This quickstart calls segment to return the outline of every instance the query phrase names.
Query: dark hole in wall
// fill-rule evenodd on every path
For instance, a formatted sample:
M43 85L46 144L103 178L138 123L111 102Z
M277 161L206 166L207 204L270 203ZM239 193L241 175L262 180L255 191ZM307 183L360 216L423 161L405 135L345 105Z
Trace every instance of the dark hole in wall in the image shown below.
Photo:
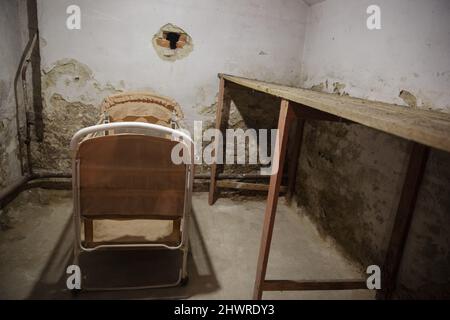
M180 37L180 34L175 32L169 32L165 34L165 38L170 42L170 49L174 50L175 49L177 48L177 43Z

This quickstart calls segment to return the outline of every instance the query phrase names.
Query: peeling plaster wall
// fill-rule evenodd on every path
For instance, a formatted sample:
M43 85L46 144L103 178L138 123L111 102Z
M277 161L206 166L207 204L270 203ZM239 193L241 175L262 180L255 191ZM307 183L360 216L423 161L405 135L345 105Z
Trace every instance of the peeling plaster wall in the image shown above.
M121 91L108 84L100 84L94 77L92 70L86 65L74 59L60 59L47 68L42 68L42 92L43 108L44 138L41 143L35 140L32 144L33 167L36 172L59 172L66 173L70 172L71 162L69 147L69 142L74 133L81 128L98 123L100 112L99 105L104 97Z
M19 153L15 115L16 115L16 108L14 96L14 79L15 75L23 48L22 37L24 35L23 24L23 9L24 1L8 0L0 1L0 65L0 168L0 191L8 187L19 179L21 175L20 166L18 156Z
M302 72L302 86L316 90L400 104L406 106L450 112L450 2L446 0L416 0L376 1L381 8L382 30L370 31L366 28L366 8L374 2L363 0L328 0L312 6L308 20ZM365 266L372 264L382 265L390 235L406 168L410 146L409 142L374 130L355 125L318 123L310 121L306 125L298 177L298 201L300 208L315 220L324 232L336 239L346 253L357 259ZM415 214L401 267L397 297L450 297L450 154L432 149L418 199Z
M33 147L37 170L68 170L68 139L75 129L94 122L99 101L105 96L119 90L149 90L175 99L183 109L186 127L191 128L194 120L211 120L215 113L205 111L206 107L215 108L218 85L217 72L228 73L293 85L300 84L300 70L308 5L299 0L286 0L274 2L269 0L221 1L217 0L157 1L138 0L131 2L120 0L107 1L67 0L39 0L38 7L43 87L45 136L43 144ZM152 38L166 23L172 23L183 29L192 39L193 49L188 56L176 61L163 61L152 46ZM81 30L67 30L66 25L66 8L74 3L81 8ZM81 109L67 113L78 105ZM66 64L67 60L72 62L70 68Z

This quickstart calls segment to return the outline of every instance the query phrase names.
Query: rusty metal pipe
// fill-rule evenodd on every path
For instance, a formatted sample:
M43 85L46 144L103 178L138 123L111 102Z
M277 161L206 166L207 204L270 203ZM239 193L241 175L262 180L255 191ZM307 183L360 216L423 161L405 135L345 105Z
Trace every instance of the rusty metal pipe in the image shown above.
M20 121L20 113L21 109L19 101L18 86L19 80L22 79L23 101L24 105L23 108L25 112L25 119L27 128L26 133L25 141L29 144L30 138L29 130L28 126L29 126L27 107L27 93L25 92L26 88L26 74L28 66L31 60L31 54L33 50L37 40L37 33L35 33L33 37L27 44L21 58L14 80L14 91L16 107L16 127L18 140L19 158L21 170L21 173L24 177L25 173L25 167L23 157L22 137ZM27 147L27 160L28 174L31 175L32 171L30 158L31 158L29 145Z

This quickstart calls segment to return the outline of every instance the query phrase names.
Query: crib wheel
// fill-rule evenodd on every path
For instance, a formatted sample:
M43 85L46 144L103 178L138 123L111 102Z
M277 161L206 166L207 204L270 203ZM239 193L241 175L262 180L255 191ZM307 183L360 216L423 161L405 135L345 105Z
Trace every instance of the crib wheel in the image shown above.
M82 290L80 289L73 289L71 290L70 290L73 297L76 297L80 295L78 294L80 294Z
M187 275L186 277L181 279L180 286L182 287L186 286L189 280L189 278Z

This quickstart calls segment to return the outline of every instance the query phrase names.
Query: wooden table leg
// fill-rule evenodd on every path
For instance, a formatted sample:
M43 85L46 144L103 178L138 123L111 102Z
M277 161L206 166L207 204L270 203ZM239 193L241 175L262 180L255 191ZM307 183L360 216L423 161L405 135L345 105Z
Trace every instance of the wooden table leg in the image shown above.
M305 119L297 119L294 134L292 137L292 152L289 159L288 178L288 187L286 197L288 204L290 204L293 196L295 192L295 188L297 172L298 164L301 150Z
M393 228L385 260L384 265L381 271L382 286L381 290L377 292L377 299L391 299L396 286L397 277L410 227L416 202L419 189L424 173L429 152L429 147L417 143L413 143L410 155L408 168L406 173Z
M267 200L265 215L259 253L253 297L255 299L262 299L262 294L263 284L265 277L267 266L275 218L279 191L283 174L284 161L286 153L286 147L288 138L289 128L295 116L295 114L289 101L282 100L281 105L278 126L278 131L275 145L274 156L272 162L273 168L278 168L278 170L272 172Z
M219 91L218 102L216 112L216 121L215 128L223 132L227 126L229 113L230 109L230 99L226 98L225 87L225 79L222 77L220 77ZM217 138L214 142L215 144L214 155L214 160L211 165L209 197L208 201L209 205L213 205L216 201L217 185L216 186L218 172L217 157L217 151L219 147L225 148L226 143L225 139L225 135L223 135L223 144L221 147ZM223 156L226 153L222 153Z

